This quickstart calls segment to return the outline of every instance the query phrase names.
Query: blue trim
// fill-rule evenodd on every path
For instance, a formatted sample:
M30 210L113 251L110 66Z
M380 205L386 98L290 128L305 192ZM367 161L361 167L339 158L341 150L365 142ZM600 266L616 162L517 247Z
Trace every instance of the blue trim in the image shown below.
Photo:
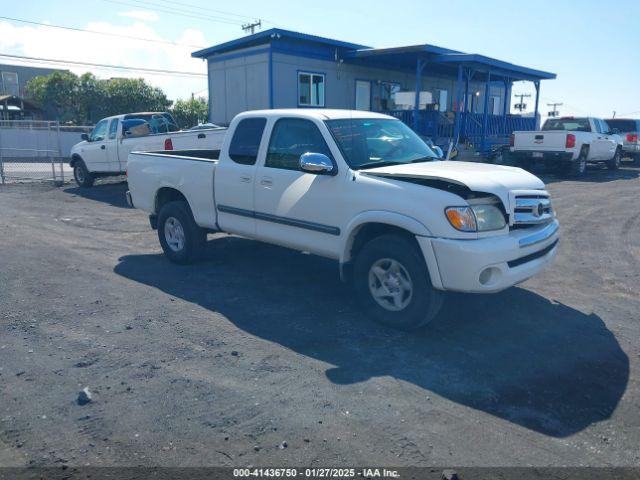
M309 70L297 70L296 73L297 93L296 102L298 108L326 108L327 84L326 77L326 72L321 72ZM299 77L302 72L302 74L317 75L321 75L323 78L323 100L322 105L300 105L300 84ZM313 84L311 78L310 89L310 95Z
M368 79L359 78L355 78L354 87L354 110L357 110L357 86L358 82L365 82L369 83L370 88L369 101L369 111L374 111L373 108L373 81Z
M505 71L503 72L496 72L492 71L492 73L501 73L510 72L515 79L519 76L514 74L520 74L520 77L524 77L534 79L554 79L558 76L554 73L552 73L533 69L517 65L482 55L476 54L452 53L434 57L432 61L439 63L461 62L469 64L477 64Z
M370 48L364 45L341 41L318 36L301 33L277 28L272 28L255 34L233 40L194 52L190 55L195 58L206 58L211 55L235 50L249 46L268 43L276 38L284 38L311 43L321 44L334 47L351 50Z
M248 57L261 54L268 53L271 51L270 47L267 47L259 49L251 50L244 52L239 52L232 54L223 55L211 57L207 59L209 63L216 63L220 62L234 59L239 58Z

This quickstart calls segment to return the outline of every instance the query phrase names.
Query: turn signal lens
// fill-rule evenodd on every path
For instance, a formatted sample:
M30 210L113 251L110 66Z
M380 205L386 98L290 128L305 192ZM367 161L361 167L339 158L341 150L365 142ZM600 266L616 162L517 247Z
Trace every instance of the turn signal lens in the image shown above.
M445 211L448 220L455 229L466 232L476 232L477 230L475 215L470 207L448 207Z

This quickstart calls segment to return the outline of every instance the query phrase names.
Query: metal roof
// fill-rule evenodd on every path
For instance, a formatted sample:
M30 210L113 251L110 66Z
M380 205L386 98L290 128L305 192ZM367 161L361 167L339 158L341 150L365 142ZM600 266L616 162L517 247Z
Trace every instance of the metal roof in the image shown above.
M273 28L258 33L230 41L197 51L192 53L191 56L197 58L205 58L212 55L224 53L248 47L269 43L272 38L286 38L294 40L325 44L329 46L350 50L371 48L364 45L357 44L291 31L277 28Z
M245 48L269 43L274 39L282 38L294 41L312 43L340 48L342 58L347 62L370 66L381 66L389 68L415 69L417 59L423 59L427 61L428 69L433 68L437 71L448 71L461 64L482 73L491 72L492 77L497 76L512 80L528 80L532 81L556 78L556 74L526 67L478 54L471 54L434 45L424 44L385 48L376 48L277 28L273 28L261 32L217 45L192 53L192 57L203 58L234 51Z

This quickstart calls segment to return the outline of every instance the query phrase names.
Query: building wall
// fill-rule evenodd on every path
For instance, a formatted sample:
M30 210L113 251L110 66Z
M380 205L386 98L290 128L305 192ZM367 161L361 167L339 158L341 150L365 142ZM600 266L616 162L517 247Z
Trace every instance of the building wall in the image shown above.
M209 117L211 122L219 124L228 124L236 114L249 110L269 108L269 53L264 51L265 46L239 50L233 54L225 56L229 59L218 60L214 56L208 60L209 104Z
M25 92L25 88L28 81L37 76L45 76L58 71L67 71L65 70L61 70L45 68L24 66L16 65L0 64L0 95L6 94L26 97ZM17 74L18 80L18 92L16 93L13 88L13 85L5 85L2 73L13 73Z
M372 82L372 96L377 95L379 81L399 83L403 91L415 91L415 73L408 71L393 71L282 53L276 51L271 54L273 82L273 108L298 108L298 89L297 80L299 71L325 74L325 108L354 109L356 80L367 80ZM270 108L269 55L268 46L263 45L236 51L222 59L210 58L208 64L209 74L210 122L227 125L237 113L249 110ZM436 102L436 90L447 90L447 111L452 111L455 98L456 76L430 74L428 64L422 79L421 91L431 91ZM482 112L484 104L484 82L471 81L469 87L469 92L474 95L474 111ZM504 88L501 83L490 87L490 95L499 97L498 110L501 115L503 110ZM375 109L375 100L371 107Z

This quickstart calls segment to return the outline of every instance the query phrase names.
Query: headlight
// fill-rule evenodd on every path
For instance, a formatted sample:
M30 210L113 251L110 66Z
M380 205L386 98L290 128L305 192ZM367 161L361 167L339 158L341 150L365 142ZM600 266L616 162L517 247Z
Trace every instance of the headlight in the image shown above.
M469 207L448 207L445 211L448 220L453 227L460 231L469 232L482 232L503 229L506 225L505 219L501 210L493 205L473 205Z

